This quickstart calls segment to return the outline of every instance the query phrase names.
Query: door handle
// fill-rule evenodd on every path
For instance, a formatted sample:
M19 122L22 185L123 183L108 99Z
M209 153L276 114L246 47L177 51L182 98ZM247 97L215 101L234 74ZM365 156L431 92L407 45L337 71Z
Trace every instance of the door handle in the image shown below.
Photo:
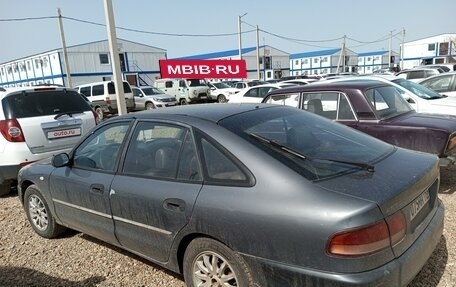
M167 198L163 203L163 207L166 209L173 211L183 212L185 209L185 201L181 199L173 198Z
M101 194L105 193L104 192L104 186L100 184L92 184L90 187L90 191L94 193Z

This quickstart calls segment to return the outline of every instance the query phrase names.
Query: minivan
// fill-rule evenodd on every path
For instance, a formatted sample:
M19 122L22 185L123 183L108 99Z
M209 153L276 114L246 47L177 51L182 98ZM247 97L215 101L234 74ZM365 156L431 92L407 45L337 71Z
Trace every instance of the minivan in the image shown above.
M7 194L15 184L20 168L35 161L51 157L56 153L67 152L71 150L76 143L96 125L96 115L88 102L76 91L70 88L53 86L35 86L29 87L0 89L0 196Z
M211 91L207 84L205 80L201 79L157 79L154 83L154 87L158 88L166 93L175 97L180 105L184 105L189 103L206 102L209 100Z
M92 105L100 120L104 118L108 114L118 114L118 109L116 95L115 86L113 81L104 81L100 82L97 82L79 85L74 88L80 93L86 96L89 101L92 102ZM134 111L135 106L133 94L130 86L127 81L123 81L124 96L125 96L127 112Z

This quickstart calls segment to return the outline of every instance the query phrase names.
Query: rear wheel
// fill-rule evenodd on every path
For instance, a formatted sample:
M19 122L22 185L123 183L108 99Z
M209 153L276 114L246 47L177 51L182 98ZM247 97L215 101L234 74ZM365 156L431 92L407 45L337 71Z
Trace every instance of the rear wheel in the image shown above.
M186 99L181 99L179 102L180 105L187 105L187 103Z
M97 114L98 121L100 121L100 122L104 119L104 115L103 111L101 107L96 107L95 110L96 116Z
M7 180L0 184L0 196L2 196L6 195L11 192L11 185L10 181Z
M147 102L145 106L145 108L146 110L155 109L155 107L153 103L151 102Z
M37 186L31 185L26 189L24 199L24 206L26 213L28 219L32 227L36 233L43 237L48 238L53 238L57 236L66 230L66 228L56 223L55 219L50 210L46 201L39 190Z
M253 286L251 275L244 261L241 257L226 246L219 242L208 238L199 238L192 241L185 252L183 265L184 277L186 285L190 287L203 286L228 286L246 287Z

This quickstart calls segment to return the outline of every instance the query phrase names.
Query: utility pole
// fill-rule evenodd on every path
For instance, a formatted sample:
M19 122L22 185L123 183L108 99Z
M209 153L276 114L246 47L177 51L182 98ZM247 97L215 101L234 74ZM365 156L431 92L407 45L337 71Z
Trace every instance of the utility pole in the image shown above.
M392 46L392 32L394 31L390 31L389 49L388 58L388 68L391 68L391 62L392 50L391 52Z
M113 13L112 0L104 0L104 5L106 17L107 28L109 45L110 49L112 68L114 78L114 82L116 93L116 97L118 110L118 114L122 115L127 113L123 85L120 68L120 61L118 52L117 47L118 47L116 35L114 18Z
M344 64L343 62L343 71L345 71L345 51L346 39L346 35L344 35L343 40L342 47L341 49L339 58L337 66L336 73L339 73L339 68L341 65L341 61L343 57Z
M259 28L257 24L256 27L256 49L257 67L257 76L258 80L261 80L260 75L260 60L259 43Z
M401 56L401 70L405 69L404 68L404 47L405 49L404 45L405 33L405 28L403 28L402 31L402 39Z
M68 56L66 44L63 27L61 11L59 7L57 10L59 26L63 55L64 59L65 71L67 78L67 84L64 83L65 86L72 88L72 83L68 58Z

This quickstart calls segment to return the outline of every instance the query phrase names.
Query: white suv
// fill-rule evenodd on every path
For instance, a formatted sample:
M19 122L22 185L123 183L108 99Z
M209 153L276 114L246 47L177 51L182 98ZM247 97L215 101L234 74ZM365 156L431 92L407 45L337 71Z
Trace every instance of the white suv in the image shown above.
M51 156L57 153L70 151L80 138L92 129L96 124L96 115L88 102L76 91L70 88L50 86L37 86L33 87L0 89L0 196L9 193L16 181L19 169L28 164Z

